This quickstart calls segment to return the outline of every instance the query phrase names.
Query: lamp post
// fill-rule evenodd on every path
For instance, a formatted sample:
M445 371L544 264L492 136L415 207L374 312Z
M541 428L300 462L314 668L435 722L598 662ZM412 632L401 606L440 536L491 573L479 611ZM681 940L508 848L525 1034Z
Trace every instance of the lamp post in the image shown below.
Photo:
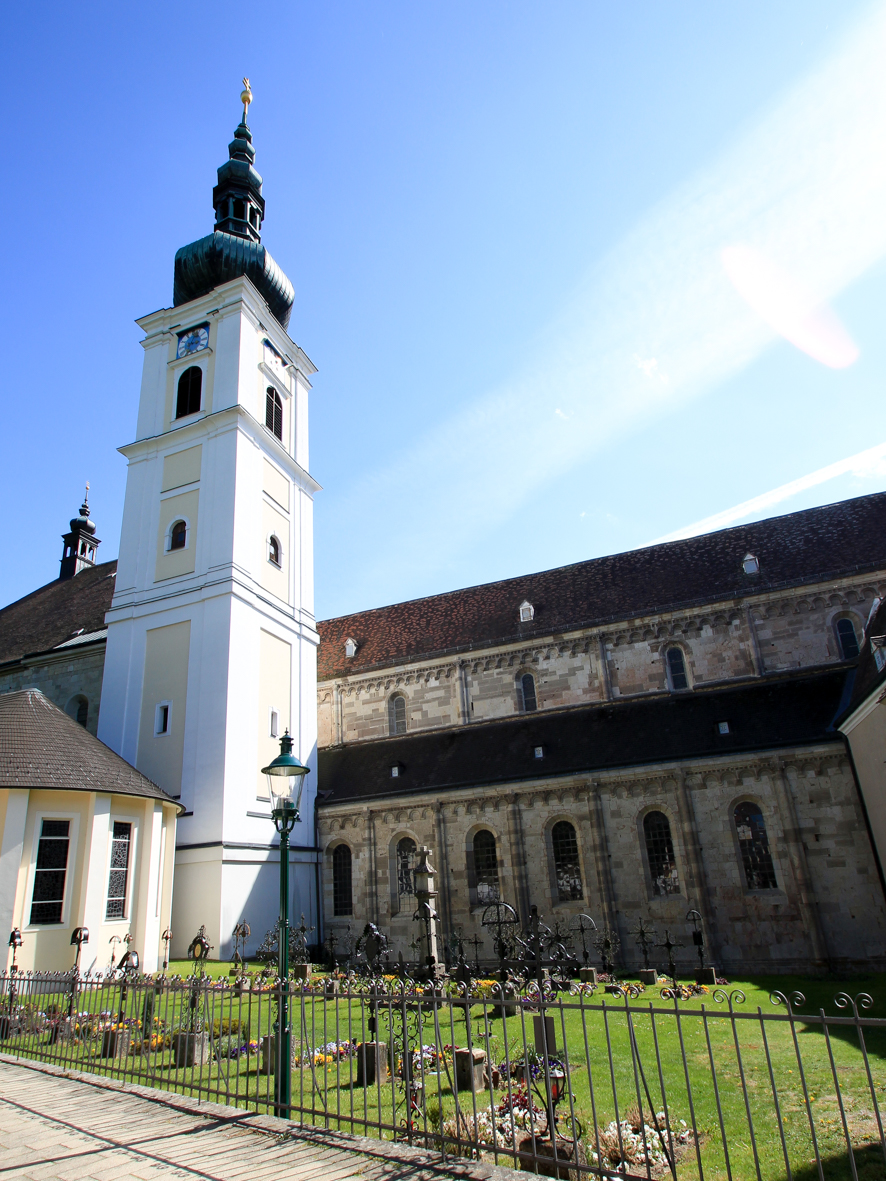
M291 1102L290 1028L289 1019L289 838L295 823L301 820L299 811L305 776L309 770L292 755L292 740L287 729L280 743L281 753L261 772L267 776L274 823L280 838L280 914L278 928L278 974L279 980L275 1075L275 1115L289 1119Z

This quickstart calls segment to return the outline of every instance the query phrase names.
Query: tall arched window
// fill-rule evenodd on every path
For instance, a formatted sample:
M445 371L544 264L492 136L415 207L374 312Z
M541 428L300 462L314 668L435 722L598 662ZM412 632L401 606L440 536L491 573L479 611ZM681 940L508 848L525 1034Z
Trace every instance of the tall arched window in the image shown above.
M552 827L551 834L556 879L559 901L581 900L583 896L582 882L576 833L572 824L566 821L559 821Z
M406 714L406 703L405 698L398 694L391 697L388 702L388 711L389 735L405 734L407 729Z
M479 830L473 838L474 885L478 904L483 905L500 900L496 838L490 830Z
M175 550L184 549L186 545L187 535L187 526L185 521L179 520L173 524L170 534L170 550Z
M680 648L672 647L667 650L667 669L669 685L672 690L676 691L688 688L688 680L685 665L684 654Z
M176 413L175 418L180 418L198 412L201 407L202 381L202 369L198 366L192 366L185 370L179 379L177 391Z
M404 837L397 843L396 857L397 865L398 897L414 895L414 872L417 849L416 843L411 837Z
M523 712L531 712L537 710L537 701L535 681L533 675L529 673L524 673L519 678L519 689Z
M78 694L71 698L65 708L67 714L73 718L81 725L86 727L88 719L88 700L83 694Z
M282 440L283 434L283 418L282 403L279 393L271 387L268 387L266 393L266 426L278 439Z
M734 818L747 888L753 890L778 888L763 815L759 806L751 802L744 802L735 807Z
M659 895L679 894L680 889L669 821L666 815L661 812L655 811L647 813L643 820L644 835L650 874L654 894Z
M853 659L859 655L859 647L857 635L852 621L846 617L837 621L836 627L837 635L843 659Z
M349 916L353 914L352 884L352 857L350 848L345 844L339 844L334 848L332 858L333 880L333 911L335 916Z

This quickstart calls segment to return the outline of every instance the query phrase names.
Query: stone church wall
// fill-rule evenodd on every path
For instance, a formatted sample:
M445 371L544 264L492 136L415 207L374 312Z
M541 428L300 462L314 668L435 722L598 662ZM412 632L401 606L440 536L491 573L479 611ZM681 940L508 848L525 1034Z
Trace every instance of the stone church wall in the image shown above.
M538 709L549 709L602 701L609 698L668 691L665 650L676 646L682 650L690 686L713 684L773 672L832 663L842 659L835 629L840 618L850 618L860 640L874 597L886 594L886 585L859 578L824 587L760 596L743 604L722 604L689 612L667 613L634 620L606 629L582 629L560 637L541 638L530 645L501 645L442 661L413 663L322 684L318 687L319 746L381 738L389 734L388 701L394 693L405 697L408 732L512 716L522 708L517 678L529 671L535 678Z
M468 867L474 834L483 827L496 837L501 895L525 917L535 903L548 923L570 921L583 912L620 933L622 964L635 969L641 963L633 932L640 917L689 944L686 914L693 907L702 913L710 957L725 974L886 966L886 905L850 768L840 742L810 750L664 766L557 781L449 792L440 800L421 793L407 802L322 806L320 814L320 842L323 852L326 926L343 940L349 927L355 940L367 921L378 922L392 937L393 951L411 957L413 899L398 897L395 850L403 835L432 848L444 931L482 939L481 958L492 961L492 943L481 922L483 908L472 893ZM758 804L765 819L777 883L773 889L748 889L744 877L733 811L743 800ZM680 892L655 894L643 834L643 816L654 809L669 818ZM557 820L573 824L578 841L583 898L561 903L554 876L551 831ZM342 841L352 850L353 915L334 915L332 851ZM692 943L677 954L686 971L693 967Z
M6 670L0 670L0 694L31 688L39 689L51 702L65 710L75 697L82 695L88 700L88 711L86 729L95 736L97 732L103 674L105 645L100 643L63 656L55 653L11 666Z

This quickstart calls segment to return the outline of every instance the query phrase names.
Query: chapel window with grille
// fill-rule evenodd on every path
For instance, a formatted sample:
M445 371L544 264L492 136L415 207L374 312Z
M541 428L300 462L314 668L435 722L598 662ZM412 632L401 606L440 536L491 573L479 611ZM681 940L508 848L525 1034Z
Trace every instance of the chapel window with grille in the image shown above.
M398 897L414 895L414 872L416 860L417 848L416 842L412 838L404 837L398 842L396 852L397 867Z
M57 924L62 922L66 877L70 839L70 820L42 819L38 846L30 918L31 925Z
M406 709L406 702L404 697L398 694L390 698L388 704L388 712L389 734L394 735L402 734L406 733L407 728Z
M129 881L132 823L115 821L113 825L113 832L111 846L111 856L106 911L106 920L121 919L125 917L128 883Z
M339 844L333 851L332 861L333 875L333 912L335 916L349 916L353 914L352 882L352 857L350 848L345 844Z
M575 829L572 824L566 821L559 821L552 828L551 835L558 896L560 901L582 900L583 896L582 882L577 838Z
M838 639L843 659L853 659L859 655L859 647L858 640L854 625L849 618L839 619L836 626Z
M283 416L282 401L278 392L269 386L266 391L266 426L276 437L282 441L283 433Z
M778 887L763 813L759 806L750 802L744 802L737 806L734 813L734 818L747 888L751 890L774 889Z
M667 650L667 669L670 688L675 691L687 689L689 684L685 666L684 654L680 648L673 647Z
M529 673L520 675L519 684L523 712L531 712L537 710L537 698L535 681L533 675Z
M478 903L483 905L500 900L500 895L496 838L490 830L481 830L474 835L472 848L473 852L475 889Z
M679 893L680 889L669 820L662 812L655 811L647 813L643 820L644 835L652 887L654 895L667 895Z

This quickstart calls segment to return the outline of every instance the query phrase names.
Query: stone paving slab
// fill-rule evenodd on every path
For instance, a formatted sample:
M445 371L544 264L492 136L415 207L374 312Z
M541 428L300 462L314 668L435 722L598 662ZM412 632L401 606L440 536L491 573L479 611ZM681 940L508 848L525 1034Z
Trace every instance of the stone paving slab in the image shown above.
M164 1181L173 1178L188 1181L342 1181L518 1181L515 1171L473 1162L441 1161L436 1155L412 1147L318 1129L295 1129L291 1122L94 1075L0 1054L0 1180L30 1181Z

